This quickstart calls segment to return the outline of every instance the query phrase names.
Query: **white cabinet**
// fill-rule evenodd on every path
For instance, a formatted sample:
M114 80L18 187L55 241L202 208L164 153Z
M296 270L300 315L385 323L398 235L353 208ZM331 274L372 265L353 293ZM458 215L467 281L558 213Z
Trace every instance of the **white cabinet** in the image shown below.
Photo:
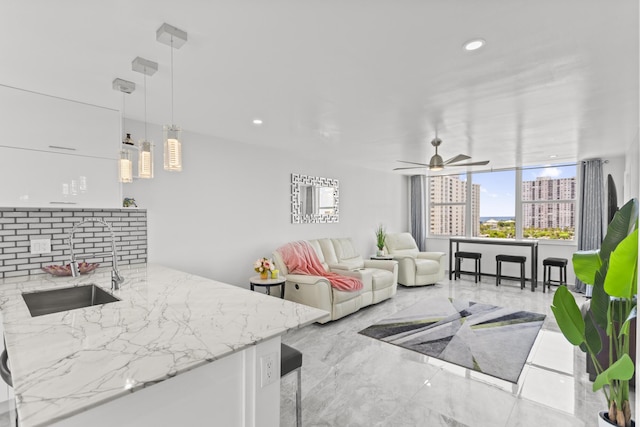
M121 188L117 174L117 160L120 147L120 126L121 120L119 111L0 85L0 115L3 125L0 147L0 207L52 207L70 205L77 207L121 207Z
M3 125L0 146L20 148L116 159L119 147L121 119L119 111L0 85L0 115Z
M12 423L10 424L14 425L15 415L15 406L13 388L9 386L0 378L0 417L8 413ZM2 314L0 311L0 354L4 349L4 330Z
M120 186L118 182L116 162L110 159L97 158L37 151L0 147L0 206L11 207L63 207L67 205L79 207L115 207L121 205Z

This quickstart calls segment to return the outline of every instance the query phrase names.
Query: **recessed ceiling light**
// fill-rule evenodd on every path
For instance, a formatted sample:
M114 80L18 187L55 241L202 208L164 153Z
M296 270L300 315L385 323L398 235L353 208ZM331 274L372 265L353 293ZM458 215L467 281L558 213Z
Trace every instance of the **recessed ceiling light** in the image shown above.
M467 51L472 51L477 50L481 48L486 44L485 40L481 39L474 39L464 43L463 48Z
M556 158L559 156L555 155L550 155L549 158L553 158L551 159Z
M263 124L263 120L258 118L254 119L253 119L252 123L257 126L259 126Z

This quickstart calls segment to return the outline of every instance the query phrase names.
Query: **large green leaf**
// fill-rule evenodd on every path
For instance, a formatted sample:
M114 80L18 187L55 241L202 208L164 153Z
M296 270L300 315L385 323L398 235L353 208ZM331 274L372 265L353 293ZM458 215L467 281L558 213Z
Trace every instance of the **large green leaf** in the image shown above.
M629 335L630 327L632 320L636 318L637 316L637 306L633 304L633 308L630 311L627 318L620 329L620 336L624 335L628 336Z
M565 286L560 286L556 291L554 295L553 304L551 308L554 314L559 327L563 334L571 344L578 346L585 341L585 324L584 320L572 294L568 290Z
M585 323L585 339L590 349L593 354L597 354L601 352L602 346L602 342L597 328L594 322L593 316L588 312L584 319ZM586 352L584 348L582 350Z
M587 284L594 284L595 274L600 268L602 264L599 254L600 250L590 250L588 251L578 251L573 254L572 260L574 271L579 280Z
M610 254L624 238L630 234L634 227L638 219L638 199L631 199L617 212L608 227L607 232L601 246L601 252L600 256L602 260L608 259Z
M611 296L631 300L637 291L637 272L638 250L638 230L636 229L619 243L617 247L610 253L609 265L606 277L604 283L604 290Z
M604 291L604 280L607 273L608 265L608 261L601 266L600 270L596 272L595 282L594 282L590 304L590 310L593 315L595 323L600 326L603 330L607 329L608 318L607 315L609 307L610 296Z
M625 353L605 370L598 375L595 380L593 386L593 391L600 390L604 385L611 384L612 381L617 380L627 381L632 378L634 371L634 365L632 360L629 355Z

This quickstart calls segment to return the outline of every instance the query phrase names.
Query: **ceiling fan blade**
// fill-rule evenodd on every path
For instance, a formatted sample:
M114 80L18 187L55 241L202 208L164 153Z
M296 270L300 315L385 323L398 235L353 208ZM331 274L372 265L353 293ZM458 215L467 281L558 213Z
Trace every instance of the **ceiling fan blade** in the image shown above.
M472 166L487 165L489 162L489 160L484 160L486 161L481 161L468 163L460 164L450 164L447 166L459 166L463 167L466 166Z
M395 171L398 170L418 169L421 169L428 168L428 165L424 165L426 166L407 167L401 167L392 169Z
M397 162L405 163L410 164L419 165L425 167L429 167L429 165L427 164L415 162L407 161L397 160Z
M459 162L465 160L470 159L471 157L467 155L461 154L459 154L445 161L443 164L446 165L453 163Z

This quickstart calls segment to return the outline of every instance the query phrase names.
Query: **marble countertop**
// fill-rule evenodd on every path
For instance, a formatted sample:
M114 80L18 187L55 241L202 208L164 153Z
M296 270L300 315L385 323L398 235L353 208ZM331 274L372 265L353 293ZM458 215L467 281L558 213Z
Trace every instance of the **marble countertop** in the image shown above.
M110 268L101 268L90 274L77 278L40 275L0 281L0 308L2 312L6 345L9 356L20 423L22 427L45 425L68 417L94 406L123 396L243 349L255 343L281 335L287 331L307 325L327 315L324 311L157 265L127 266L121 269L125 281L119 290L112 293L122 301L31 318L21 294L25 292L93 283L108 291L110 287Z

